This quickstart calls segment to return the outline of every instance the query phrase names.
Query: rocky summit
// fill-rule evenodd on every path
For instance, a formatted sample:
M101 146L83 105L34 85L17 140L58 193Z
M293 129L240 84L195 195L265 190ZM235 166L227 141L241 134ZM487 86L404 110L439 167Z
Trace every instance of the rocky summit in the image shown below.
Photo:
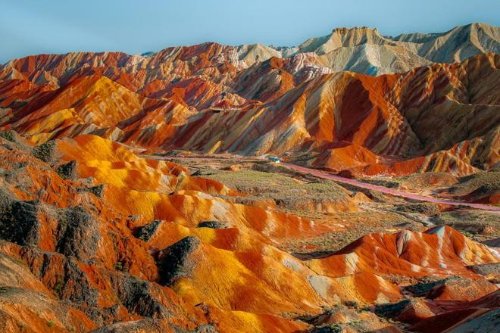
M500 27L472 23L443 33L385 36L368 27L334 29L329 35L310 39L295 47L272 47L258 44L231 46L209 43L132 55L116 52L36 55L10 61L0 67L0 332L21 332L194 332L494 332L500 324Z

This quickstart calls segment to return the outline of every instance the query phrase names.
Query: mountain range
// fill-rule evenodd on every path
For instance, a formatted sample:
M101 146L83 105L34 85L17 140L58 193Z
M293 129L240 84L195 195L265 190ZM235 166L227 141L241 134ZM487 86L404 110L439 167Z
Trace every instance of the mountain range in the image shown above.
M483 24L473 24L452 29L444 34L411 34L388 38L369 28L336 29L328 36L309 40L295 48L276 49L259 45L234 47L211 43L187 47L169 48L149 56L132 56L121 53L73 53L65 55L42 55L13 60L0 68L0 126L29 135L34 142L41 143L54 138L84 134L97 134L120 142L150 148L196 150L206 152L229 152L241 154L288 154L310 165L358 174L405 174L420 171L451 171L461 175L494 168L497 162L499 92L498 88L499 44L500 29ZM345 160L338 158L354 148L358 153ZM431 130L437 125L441 131Z
M310 39L295 47L275 47L258 44L235 46L207 43L133 55L117 52L44 54L11 60L0 67L0 332L197 332L492 332L499 326L500 226L498 219L500 198L500 27L472 23L443 33L385 36L367 27L334 29L329 35Z

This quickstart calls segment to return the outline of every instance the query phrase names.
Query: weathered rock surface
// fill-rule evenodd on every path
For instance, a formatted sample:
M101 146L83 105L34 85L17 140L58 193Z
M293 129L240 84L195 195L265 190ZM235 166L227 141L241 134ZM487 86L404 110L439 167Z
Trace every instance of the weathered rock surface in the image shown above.
M459 63L423 63L405 67L405 72L382 75L376 77L328 69L309 75L304 74L295 57L306 57L303 53L291 58L271 58L248 67L241 62L230 65L238 53L220 45L204 45L161 52L154 57L133 61L134 57L121 54L71 54L64 56L41 56L13 61L0 70L0 82L5 82L5 89L0 89L0 106L5 114L0 121L0 128L13 129L27 135L32 142L39 145L32 150L34 155L48 163L54 159L51 139L93 134L130 145L146 148L153 152L163 149L178 149L258 155L265 154L286 155L287 159L314 166L355 175L389 174L404 175L420 172L450 172L457 175L465 175L494 169L500 159L497 152L500 99L497 87L500 62L498 54L478 52L470 57L463 57L464 53L457 50ZM362 48L389 47L396 42L380 37L345 37L348 43L369 43ZM54 82L38 82L35 78L44 73L54 75ZM482 200L487 189L478 189L478 193L470 193L472 200ZM483 43L486 49L497 47L498 40ZM86 70L74 68L72 64L81 64ZM351 32L347 30L336 34L349 36ZM71 177L70 164L64 171ZM334 45L341 44L336 36ZM164 69L159 75L157 67Z
M445 226L450 218L457 229L495 236L496 225L457 211L443 212L442 206L411 203L350 187L297 176L276 177L282 170L258 158L255 170L244 163L232 163L225 172L235 189L194 170L162 159L167 152L192 151L254 155L272 154L296 163L336 172L349 177L380 175L414 175L401 181L391 178L391 186L417 190L425 182L438 196L494 204L498 202L500 94L500 29L483 24L471 24L439 34L409 34L391 38L369 28L335 29L330 35L309 40L294 48L277 48L260 45L226 46L214 43L172 48L140 57L116 52L29 56L0 66L0 332L367 332L490 330L498 325L498 268L500 252ZM370 220L391 218L391 223L372 225ZM332 247L334 237L346 237L341 246ZM425 231L421 225L439 224Z
M283 250L280 244L296 239L303 239L334 230L305 218L281 212L274 206L254 206L238 204L225 199L242 194L214 181L192 176L183 167L169 162L141 158L124 146L95 136L79 136L74 139L54 140L54 156L60 157L49 164L33 156L31 147L23 145L0 146L1 191L0 292L0 328L8 332L61 332L65 331L142 332L284 332L346 328L362 331L377 329L398 330L386 317L415 325L432 325L434 318L446 318L446 327L460 324L455 317L446 317L449 311L470 313L477 322L495 306L495 296L498 291L490 272L471 268L497 264L500 260L495 250L471 240L449 227L436 227L422 233L406 231L390 234L377 233L368 235L339 251L301 259ZM73 160L75 177L61 177L57 167ZM106 190L99 196L80 189L105 184ZM430 276L439 278L437 282L427 282ZM24 168L14 170L17 163L24 163Z

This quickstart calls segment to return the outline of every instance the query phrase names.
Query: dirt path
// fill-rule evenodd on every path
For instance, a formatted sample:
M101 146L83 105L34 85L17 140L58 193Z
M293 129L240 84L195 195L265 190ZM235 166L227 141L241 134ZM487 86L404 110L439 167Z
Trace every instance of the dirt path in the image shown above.
M436 198L410 193L395 189L393 189L382 186L362 182L358 180L347 178L335 175L319 170L309 168L287 163L282 163L281 165L288 169L305 174L309 174L318 177L335 181L341 183L352 185L357 187L380 192L386 194L419 201L456 206L460 206L493 212L497 212L500 213L500 207L484 204L469 203Z

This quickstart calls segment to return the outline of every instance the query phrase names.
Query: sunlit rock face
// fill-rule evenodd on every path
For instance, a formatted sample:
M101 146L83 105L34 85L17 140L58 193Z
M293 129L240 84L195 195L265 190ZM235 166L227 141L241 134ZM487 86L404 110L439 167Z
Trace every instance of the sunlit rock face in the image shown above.
M445 227L453 208L443 205L425 206L291 172L256 157L267 154L286 161L355 178L378 176L406 176L397 187L415 191L431 184L444 195L459 200L498 204L499 198L494 172L499 164L500 83L499 28L476 23L439 34L409 34L389 38L370 28L336 29L329 35L309 40L296 47L278 48L262 45L227 46L214 43L172 48L142 56L114 52L32 56L12 61L0 67L0 332L271 332L402 331L488 330L498 324L498 291L500 252L456 230L464 225L482 222L495 215L482 215L476 220L465 217ZM164 158L179 151L196 151L207 168L194 171L188 160ZM220 170L209 163L214 152L237 160ZM481 226L483 234L497 235L496 224ZM236 186L217 180L216 169ZM237 181L250 176L250 185Z
M140 328L147 332L176 329L234 331L234 327L244 331L293 331L311 329L316 321L303 319L322 315L322 323L337 322L342 315L363 322L373 328L390 328L390 324L368 314L358 314L344 304L354 304L358 307L376 306L376 312L388 311L381 304L399 302L409 294L424 297L422 303L408 303L396 313L403 321L410 322L432 318L448 310L438 305L441 300L458 302L453 311L473 308L497 289L488 276L467 267L499 263L498 252L471 240L449 227L436 227L423 232L403 231L391 234L376 233L367 235L336 253L300 259L280 246L291 239L306 239L329 231L329 224L317 225L311 220L275 210L274 206L253 206L237 204L228 198L244 195L212 180L192 176L181 166L170 162L141 158L125 146L97 136L85 135L53 141L35 149L16 134L12 142L1 137L1 235L0 254L1 312L4 330L16 332L27 326L34 327L33 331L88 331L96 328L132 330ZM428 276L436 280L429 285L423 283ZM67 177L70 166L73 177ZM335 307L335 312L324 311Z
M498 139L498 99L499 29L485 24L474 24L455 28L442 34L410 34L393 37L382 36L377 30L366 28L334 29L330 35L311 39L294 48L274 48L258 44L235 47L209 43L186 47L172 47L145 57L114 52L32 56L11 61L0 68L0 126L28 135L33 143L42 143L51 139L84 134L95 134L116 141L149 148L178 148L211 152L236 152L242 154L310 154L309 164L337 171L348 170L353 174L404 174L429 171L449 171L462 175L489 169L499 161L495 146ZM363 150L361 156L345 157L348 149Z

